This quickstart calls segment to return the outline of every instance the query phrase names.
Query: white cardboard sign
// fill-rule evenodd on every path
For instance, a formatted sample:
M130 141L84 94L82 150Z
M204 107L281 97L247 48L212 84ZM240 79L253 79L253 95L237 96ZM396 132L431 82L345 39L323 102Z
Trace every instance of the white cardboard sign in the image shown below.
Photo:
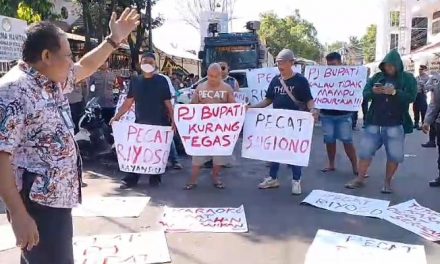
M86 197L82 202L82 204L72 210L72 215L75 217L112 217L116 218L121 217L139 217L147 205L151 197L92 197L88 198Z
M416 200L411 200L406 202L389 207L384 219L390 222L416 234L428 240L436 242L436 241L440 241L440 213L439 213L428 208L422 206L418 204Z
M250 100L251 104L256 104L262 101L266 97L266 93L268 89L270 83L274 77L280 74L278 67L268 67L265 68L252 69L248 71L247 76L248 86L250 90ZM293 68L294 72L301 73L301 65L295 65Z
M203 232L226 233L239 233L248 232L248 228L244 209L243 205L237 208L174 208L166 207L164 211L163 218L161 222L167 232Z
M305 70L305 77L308 79L313 97L315 102L315 106L320 109L327 109L349 111L357 111L360 109L363 99L362 93L367 81L367 68L363 66L307 66Z
M14 248L16 247L16 239L11 225L7 224L8 225L1 225L0 228L0 251L2 251Z
M349 214L354 215L371 217L382 218L385 216L388 206L390 202L388 201L368 198L356 196L348 195L340 193L329 192L321 190L314 190L301 202L320 208L336 212L340 212Z
M170 148L173 138L173 132L171 127L146 125L126 122L114 122L112 126L119 167L121 171L142 174L164 174L168 160Z
M191 104L187 105L175 105L174 119L187 154L193 156L228 156L232 155L233 150L238 138L243 125L246 110L244 104Z
M103 264L101 263L112 264L128 263L137 264L162 263L167 263L171 261L165 236L163 231L152 231L152 232L106 235L83 237L75 237L73 240L74 255L75 263L88 264Z
M314 240L306 255L305 264L384 264L398 263L401 264L427 264L424 246L406 244L347 234L343 234L324 230L318 230Z
M266 109L249 109L246 114L246 118L244 128L242 150L242 157L253 159L268 161L301 166L308 166L312 141L314 122L313 116L307 112L289 110L264 108Z
M133 103L133 104L129 111L122 116L119 121L121 122L125 122L134 123L136 118L135 115L135 103ZM115 113L117 113L123 104L126 99L127 95L126 93L120 95L118 100Z

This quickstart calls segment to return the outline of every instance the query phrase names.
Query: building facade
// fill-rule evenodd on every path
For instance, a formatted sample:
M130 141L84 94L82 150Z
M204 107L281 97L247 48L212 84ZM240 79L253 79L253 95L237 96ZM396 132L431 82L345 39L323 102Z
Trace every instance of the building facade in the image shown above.
M409 54L418 50L424 46L440 42L440 0L381 0L380 17L377 26L376 53L376 58L383 58L391 49L396 49L403 55Z

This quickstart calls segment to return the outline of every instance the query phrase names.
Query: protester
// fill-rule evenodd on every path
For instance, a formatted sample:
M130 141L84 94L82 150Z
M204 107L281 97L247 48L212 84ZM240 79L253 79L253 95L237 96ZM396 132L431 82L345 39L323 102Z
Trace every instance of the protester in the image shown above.
M386 175L382 193L392 193L391 182L400 164L404 159L404 144L405 134L412 132L413 126L411 118L409 114L409 104L415 101L417 93L417 82L412 74L404 71L402 60L398 52L394 50L387 55L379 66L381 71L373 76L366 85L363 92L364 100L371 101L366 120L366 126L361 140L359 156L358 177L346 184L346 187L352 189L362 187L366 181L368 169L377 150L384 144L387 155Z
M435 84L434 86L432 82L433 80L428 74L428 69L425 65L421 65L420 68L420 75L418 79L418 83L419 85L424 87L426 92L424 97L427 97L426 94L433 91ZM428 142L421 145L422 147L427 148L435 148L436 146L436 134L437 136L436 129L436 125L434 124L433 123L429 131L429 138ZM422 119L422 123L424 123L423 121Z
M277 55L276 60L279 70L281 74L274 77L269 85L266 97L263 101L255 105L249 106L249 108L264 108L272 104L274 109L301 110L308 109L314 116L316 120L318 118L319 112L315 107L309 84L306 78L300 74L296 73L292 70L295 60L294 53L290 50L284 49ZM278 172L280 165L279 163L272 162L270 168L269 177L267 177L257 186L261 189L276 188L280 186L278 179ZM292 184L292 194L298 195L301 194L301 185L302 167L290 165L293 177Z
M239 84L237 80L233 77L229 75L229 69L230 71L229 65L225 62L220 62L219 65L221 66L222 72L222 77L224 82L228 84L233 88L234 92L237 92L239 89Z
M110 123L114 121L119 121L124 114L131 109L134 102L135 104L135 114L136 118L135 123L141 124L161 126L169 126L173 125L173 106L171 100L170 85L164 76L157 74L155 57L154 53L148 52L141 56L140 63L143 74L136 77L131 80L129 90L126 99L115 116ZM133 187L137 185L141 174L129 173L123 179L120 188L125 189ZM161 175L150 175L149 182L151 186L158 186L161 182Z
M427 86L426 85L429 79L429 74L428 76L427 69L428 69L426 65L420 65L419 70L419 76L416 78L417 82L417 96L415 102L413 103L414 123L414 128L420 130L421 130L420 123L420 119L422 124L424 123L425 116L427 109L427 94L429 91ZM435 148L435 143L434 146Z
M440 74L436 74L431 78L430 83L432 86L432 98L426 114L425 121L422 128L425 133L431 133L432 127L434 127L435 134L437 139L438 157L437 164L438 162L438 168L439 172L438 177L428 184L432 187L440 187Z
M328 166L320 171L324 173L333 172L336 170L335 161L337 145L336 143L337 139L343 143L346 154L352 165L352 170L355 175L357 175L357 160L356 151L353 143L352 118L353 113L348 111L332 110L322 109L320 112L320 118L324 134L324 142L326 146L328 158ZM327 65L334 66L342 65L342 59L340 54L336 52L326 55Z
M175 142L174 138L171 144L169 156L169 163L167 167L170 167L176 170L180 170L184 167L179 163L178 159L178 155ZM167 75L161 74L159 72L156 66L156 74L160 75L166 79L169 87L169 89L171 96L171 100L170 100L173 106L174 107L176 99L176 90L173 85L171 80Z
M81 202L81 164L73 136L73 124L67 99L63 94L71 92L74 84L88 77L102 65L109 56L139 23L139 16L135 10L125 9L118 21L113 13L110 22L110 34L103 43L87 54L78 63L73 63L71 50L65 33L49 22L42 22L32 25L28 28L23 46L23 59L0 80L0 196L5 204L17 240L17 244L22 250L22 263L38 264L43 263L74 263L72 237L73 231L71 209Z
M196 89L191 101L191 104L212 104L231 103L235 103L235 98L233 92L232 87L223 81L222 76L222 70L220 65L216 63L209 65L207 73L207 81L199 85ZM212 176L214 187L220 189L224 189L225 187L220 178L221 167L226 164L226 157L222 156L192 156L192 173L190 181L184 188L186 190L190 190L196 188L202 166L208 161L212 159L213 163Z
M94 90L91 95L98 98L98 103L101 107L102 113L102 119L108 124L112 118L115 114L116 107L116 103L113 94L113 90L117 85L117 79L115 74L109 70L108 61L107 61L99 67L99 71L98 71L91 76L89 82L90 86L94 85Z
M81 118L84 113L85 101L88 96L88 90L89 90L85 81L81 81L75 85L75 89L70 93L65 95L66 96L68 100L71 112L72 119L74 126L74 134L77 134L79 131L79 122Z

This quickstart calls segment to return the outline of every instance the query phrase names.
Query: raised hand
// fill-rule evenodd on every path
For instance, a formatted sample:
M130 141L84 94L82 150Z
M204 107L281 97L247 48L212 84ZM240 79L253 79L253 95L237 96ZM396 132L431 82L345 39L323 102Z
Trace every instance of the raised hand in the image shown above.
M116 19L116 14L117 13L113 12L110 20L109 25L111 33L110 35L111 39L117 43L122 43L135 28L139 25L140 21L140 16L135 9L126 8L118 19Z

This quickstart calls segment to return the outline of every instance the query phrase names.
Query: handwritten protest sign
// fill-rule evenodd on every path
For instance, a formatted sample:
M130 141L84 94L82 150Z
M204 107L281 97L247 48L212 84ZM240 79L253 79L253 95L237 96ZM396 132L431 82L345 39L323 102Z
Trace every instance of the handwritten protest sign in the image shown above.
M204 232L227 233L236 233L247 232L248 228L244 209L243 205L237 208L174 208L166 207L164 213L161 223L167 232Z
M337 233L325 230L318 230L314 240L306 255L305 264L374 264L388 264L392 263L407 264L427 264L424 246L420 245L413 245L381 240L354 235Z
M232 155L233 150L242 128L246 110L243 104L192 104L188 105L175 105L174 119L187 154L194 156L227 156Z
M11 225L7 224L9 225L0 225L0 251L2 251L14 248L16 247L16 241L14 233L12 228Z
M241 89L240 91L236 92L234 92L234 96L236 101L236 103L245 104L249 104L250 102L251 97L251 93L250 89Z
M367 80L367 68L362 66L307 66L305 70L305 76L309 81L312 94L315 101L315 106L320 109L328 109L350 111L358 111L362 103L363 99L362 92Z
M268 88L270 83L274 77L280 74L280 73L277 67L267 67L269 68L264 68L252 69L248 71L247 76L248 86L250 90L250 98L251 104L255 104L261 102L265 98L266 94ZM295 65L293 68L294 72L301 73L301 65Z
M390 222L416 234L428 240L433 241L440 241L440 213L419 205L416 200L411 200L406 202L389 207L384 219Z
M341 212L354 215L372 217L383 218L386 213L388 206L390 202L388 201L368 198L356 196L348 195L340 193L329 192L320 190L314 190L301 202L320 208L336 212Z
M120 171L144 174L161 174L165 172L169 154L171 143L173 139L173 132L171 127L144 125L124 122L115 122L113 125L113 132Z
M122 122L129 122L134 123L136 118L135 115L135 105L133 102L133 104L129 111L121 117L119 121ZM116 108L116 113L117 113L123 104L126 99L127 95L128 94L121 94L119 97Z
M246 120L244 126L242 149L242 157L253 159L276 162L287 164L302 166L308 166L312 140L314 120L310 113L297 111L277 109L249 109L246 114Z
M72 210L72 215L76 217L139 217L142 212L148 203L151 197L85 197L80 206Z
M165 236L163 231L153 231L155 232L134 233L80 237L75 237L73 240L74 255L75 263L88 264L104 264L129 263L136 264L159 263L166 263L171 261Z

